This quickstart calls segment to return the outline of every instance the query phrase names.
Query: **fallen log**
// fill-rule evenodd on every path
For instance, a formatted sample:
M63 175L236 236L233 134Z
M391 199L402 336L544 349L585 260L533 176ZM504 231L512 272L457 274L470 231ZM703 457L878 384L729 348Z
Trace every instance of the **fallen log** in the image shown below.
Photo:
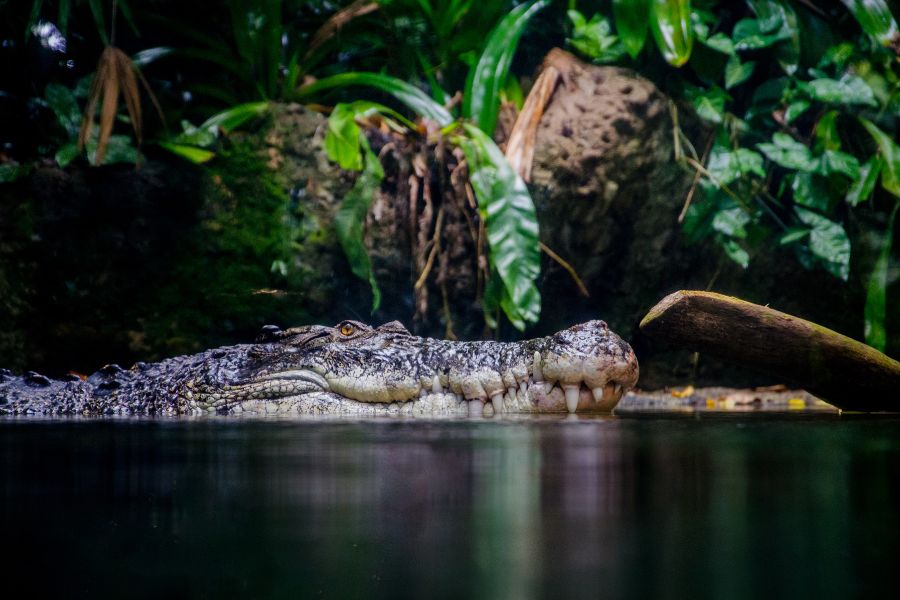
M649 311L640 324L640 330L651 339L718 356L789 380L843 410L868 412L885 411L900 411L900 363L871 347L809 321L759 305L716 293L697 291L678 291L667 296Z

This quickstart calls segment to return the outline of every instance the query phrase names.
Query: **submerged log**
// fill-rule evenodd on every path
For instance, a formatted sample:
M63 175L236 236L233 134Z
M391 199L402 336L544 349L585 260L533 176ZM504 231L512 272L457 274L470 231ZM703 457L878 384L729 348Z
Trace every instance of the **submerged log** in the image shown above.
M794 382L843 410L872 412L877 411L900 411L900 363L871 347L809 321L763 306L715 293L695 291L679 291L667 296L649 311L640 324L641 331L649 337L704 353L708 353L777 375Z

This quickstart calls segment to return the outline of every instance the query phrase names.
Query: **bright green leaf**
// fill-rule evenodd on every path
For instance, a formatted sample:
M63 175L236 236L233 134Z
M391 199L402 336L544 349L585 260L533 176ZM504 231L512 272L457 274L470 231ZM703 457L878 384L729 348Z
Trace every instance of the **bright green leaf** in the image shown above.
M612 33L612 29L607 18L598 13L593 16L590 21L585 22L583 16L576 11L568 11L568 15L574 24L572 37L567 41L584 56L593 62L599 64L613 62L620 59L626 50L616 35Z
M65 167L81 153L76 143L71 142L64 145L58 149L54 156L54 158L58 165L63 168Z
M314 97L318 93L328 90L353 86L363 86L374 87L390 94L417 114L433 121L442 127L449 125L454 119L446 108L437 103L424 92L414 86L394 77L374 73L358 72L349 72L326 77L318 80L297 90L297 94L302 98Z
M779 237L779 245L788 245L796 242L808 236L811 230L804 228L789 228L786 232Z
M344 103L336 105L328 120L328 129L324 143L327 156L331 161L336 162L344 169L358 171L363 169L363 156L361 143L362 133L355 120L356 114L351 105Z
M823 78L810 81L807 88L811 98L826 103L842 105L854 105L858 104L870 106L877 106L877 102L871 89L862 78L850 75L845 75L839 80Z
M703 40L703 44L719 52L729 55L735 55L735 51L734 44L728 36L721 32L719 32L705 40Z
M854 16L863 30L884 45L888 45L895 41L898 34L898 27L885 0L840 0Z
M846 202L852 206L856 206L861 202L866 201L872 194L878 177L881 171L883 162L880 155L876 154L860 167L860 177L854 182L847 194L846 198Z
M882 161L881 178L881 184L884 189L895 196L900 196L900 146L872 122L860 117L860 121L869 132L878 146Z
M801 100L792 101L787 107L784 114L785 121L790 124L810 108L811 104L808 100Z
M379 308L381 300L381 292L373 273L369 256L364 241L365 221L375 193L384 177L384 172L378 158L371 149L365 137L360 135L359 142L364 154L364 167L350 191L346 194L334 220L335 230L339 241L350 264L352 272L361 279L369 282L373 296L372 307L373 312Z
M673 66L679 67L685 64L690 57L693 43L693 31L691 25L691 0L650 0L650 25L657 45L666 61Z
M737 55L731 56L726 64L725 73L725 88L729 89L746 81L752 75L756 63L753 61L742 63Z
M767 31L763 27L771 25L764 21L757 19L742 19L735 25L732 36L735 49L739 51L750 50L756 50L768 47L788 38L789 34L781 30Z
M815 129L816 149L820 151L825 150L840 150L841 146L841 142L837 127L838 111L832 110L825 113L819 120L816 125Z
M172 142L160 141L157 145L193 163L198 164L204 163L212 159L216 154L212 151L185 144L181 144Z
M477 198L480 213L485 221L491 266L496 269L508 296L506 306L501 300L500 304L515 326L517 317L520 321L536 322L540 313L540 296L536 286L536 281L540 271L540 258L538 225L535 207L525 184L515 172L493 140L478 128L468 124L463 127L467 135L457 140L466 157L471 182Z
M496 124L500 101L500 94L509 72L513 57L521 37L531 18L548 4L548 0L532 0L515 8L506 15L491 32L483 51L471 73L464 95L463 114L472 119L478 127L489 135L493 135Z
M613 0L613 12L616 29L628 54L633 58L637 57L644 45L647 35L649 15L649 0Z
M269 108L269 102L251 102L238 105L212 116L203 123L200 128L206 130L216 130L221 129L228 133L250 120L261 116L267 112Z

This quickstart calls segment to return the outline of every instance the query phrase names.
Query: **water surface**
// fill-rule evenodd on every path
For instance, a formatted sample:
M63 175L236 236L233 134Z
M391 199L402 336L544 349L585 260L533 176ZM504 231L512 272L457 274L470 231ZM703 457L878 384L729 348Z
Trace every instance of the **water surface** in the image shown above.
M536 598L854 596L900 590L896 562L900 552L900 418L744 414L731 416L504 420L500 421L247 421L223 419L152 421L44 421L0 420L0 526L6 557L0 561L7 580L24 577L35 596L57 591L72 596L185 597Z

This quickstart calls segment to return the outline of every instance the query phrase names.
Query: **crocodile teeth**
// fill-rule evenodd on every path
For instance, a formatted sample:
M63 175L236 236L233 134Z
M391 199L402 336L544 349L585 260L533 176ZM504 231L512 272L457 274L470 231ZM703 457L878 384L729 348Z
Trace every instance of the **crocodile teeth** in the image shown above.
M491 398L491 402L494 410L494 414L498 414L502 412L503 406L503 397L501 393L495 393Z
M439 394L443 392L443 389L438 376L434 375L432 381L432 393Z
M484 405L482 401L477 399L468 401L468 417L480 417L483 415Z
M596 387L591 389L592 394L595 402L600 402L603 396L604 391L602 387Z
M579 386L565 386L565 396L567 409L569 413L575 413L577 409L579 398Z
M543 375L541 365L540 353L535 350L533 360L533 378L535 382L543 381Z

